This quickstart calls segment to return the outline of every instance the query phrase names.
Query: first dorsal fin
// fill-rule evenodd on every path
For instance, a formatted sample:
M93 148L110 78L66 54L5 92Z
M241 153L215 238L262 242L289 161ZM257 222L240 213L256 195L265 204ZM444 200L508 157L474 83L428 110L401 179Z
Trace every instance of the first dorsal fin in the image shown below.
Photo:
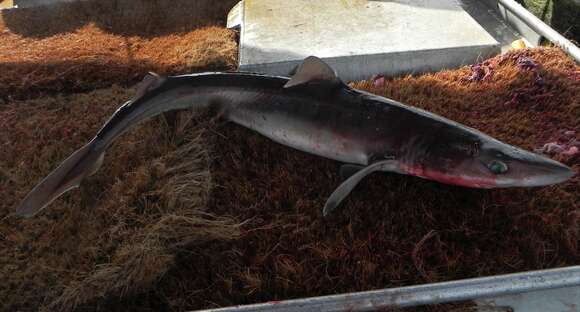
M308 56L296 70L296 72L288 82L284 86L284 88L289 88L301 85L313 83L332 85L336 85L340 83L340 81L335 72L331 67L316 56Z

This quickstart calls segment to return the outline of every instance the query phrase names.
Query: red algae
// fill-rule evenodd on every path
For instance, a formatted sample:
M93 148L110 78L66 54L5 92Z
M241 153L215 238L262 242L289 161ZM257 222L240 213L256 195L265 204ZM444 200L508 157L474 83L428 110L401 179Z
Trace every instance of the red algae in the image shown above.
M223 28L223 19L236 1L199 1L177 0L172 2L137 0L124 1L106 0L88 0L61 4L41 9L21 9L0 12L0 95L0 104L11 99L28 99L41 96L77 92L84 92L117 84L128 86L138 82L149 70L164 74L174 74L205 70L232 70L236 62L237 48L235 31Z
M377 172L360 184L336 216L324 220L321 210L327 197L340 184L339 163L286 148L246 129L186 112L163 116L125 135L111 148L101 171L78 190L63 197L37 217L24 220L8 217L0 221L0 276L4 282L0 287L3 308L24 310L39 306L56 310L187 310L333 294L574 265L580 261L579 176L559 185L530 189L479 190L446 185L414 177ZM576 79L580 67L555 47L520 50L484 61L485 72L473 80L473 67L391 79L377 77L350 85L431 111L480 130L506 142L532 151L554 141L569 152L580 132L580 80ZM116 82L125 85L147 68L147 64L141 67L124 67L117 71L94 70L94 83L83 79L86 71L74 71L57 79L15 66L0 114L0 176L1 212L7 216L27 191L73 150L87 141L115 108L134 92L119 85L85 94L71 94L71 84L79 83L79 90L89 90ZM580 156L543 151L580 173ZM162 64L160 56L152 56L150 64L169 71L185 69L178 57ZM212 68L212 58L229 65L229 56L200 54L197 69ZM8 98L12 91L26 99L27 92L59 95L19 101ZM462 311L470 305L424 307L421 311ZM45 90L17 79L22 71L34 81L50 81ZM110 36L97 26L81 25L76 32ZM204 47L213 46L212 34L228 31L217 28L205 34ZM51 35L40 39L19 38L34 46L43 40L57 40ZM136 45L149 45L143 55L162 53L144 41ZM170 34L162 33L142 39L152 42ZM116 58L104 57L102 65ZM186 159L189 167L178 167ZM200 210L204 215L188 214Z

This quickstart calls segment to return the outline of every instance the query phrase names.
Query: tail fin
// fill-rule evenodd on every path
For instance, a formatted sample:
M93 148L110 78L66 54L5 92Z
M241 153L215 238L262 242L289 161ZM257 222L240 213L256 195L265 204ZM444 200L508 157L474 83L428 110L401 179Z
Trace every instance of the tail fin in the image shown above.
M86 145L76 151L64 161L35 187L31 190L20 204L16 211L16 215L30 217L37 213L61 195L69 190L79 186L83 179L97 171L102 163L104 155L104 151L95 151L93 140Z

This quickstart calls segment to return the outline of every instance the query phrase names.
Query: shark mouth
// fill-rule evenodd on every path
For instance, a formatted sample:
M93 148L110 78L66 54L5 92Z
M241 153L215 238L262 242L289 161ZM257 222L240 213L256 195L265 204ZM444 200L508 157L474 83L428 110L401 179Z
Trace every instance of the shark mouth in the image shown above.
M460 186L474 188L481 188L485 189L499 187L496 179L492 177L473 177L469 176L455 175L448 173L423 167L424 166L412 166L404 164L400 164L400 170L406 174L447 184Z

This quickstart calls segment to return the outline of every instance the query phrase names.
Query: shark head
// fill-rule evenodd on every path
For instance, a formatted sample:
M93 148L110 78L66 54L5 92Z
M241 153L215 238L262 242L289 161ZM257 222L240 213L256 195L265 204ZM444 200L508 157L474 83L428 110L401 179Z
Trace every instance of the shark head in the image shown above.
M439 132L430 143L414 161L401 164L401 169L406 173L448 184L477 188L499 188L544 186L563 182L576 175L572 169L561 163L551 159L502 142L468 127L453 127L446 131Z
M495 183L495 187L529 187L544 186L563 182L574 176L575 172L570 168L561 163L541 155L536 154L508 144L491 139L493 140L482 140L482 144L479 153L470 160L466 160L466 164L478 168L482 175L486 174L492 177ZM475 174L478 170L474 170Z

